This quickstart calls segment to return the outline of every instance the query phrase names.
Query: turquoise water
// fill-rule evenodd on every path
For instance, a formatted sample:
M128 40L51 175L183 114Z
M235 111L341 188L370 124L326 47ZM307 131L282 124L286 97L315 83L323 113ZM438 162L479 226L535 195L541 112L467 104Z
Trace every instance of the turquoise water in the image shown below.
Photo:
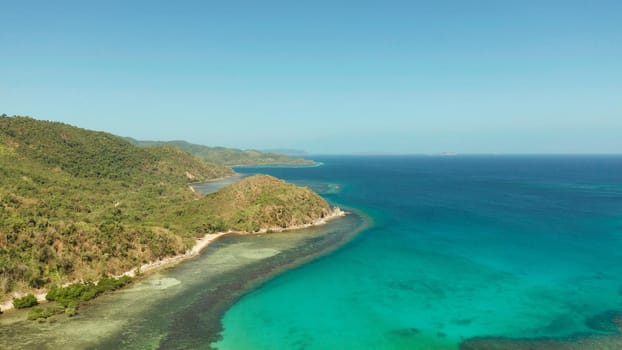
M319 157L324 166L313 168L245 168L238 171L267 173L317 189L329 199L364 211L373 218L373 226L337 252L279 276L248 294L227 311L223 320L222 340L212 345L222 349L457 349L462 340L478 336L528 337L565 337L580 333L600 333L588 327L584 320L606 310L622 310L622 157L589 156L493 157Z

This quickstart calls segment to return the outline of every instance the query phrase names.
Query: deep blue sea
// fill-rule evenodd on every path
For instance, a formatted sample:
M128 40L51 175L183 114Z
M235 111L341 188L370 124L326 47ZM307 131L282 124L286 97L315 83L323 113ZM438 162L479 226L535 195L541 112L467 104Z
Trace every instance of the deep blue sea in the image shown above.
M372 226L336 252L278 276L242 298L225 314L223 340L213 345L223 349L456 349L461 340L476 336L533 337L566 337L580 333L599 333L586 325L586 319L605 311L622 310L622 156L468 156L438 157L426 156L362 157L316 157L324 165L311 168L239 168L238 172L270 174L317 190L333 203L361 211L372 219Z

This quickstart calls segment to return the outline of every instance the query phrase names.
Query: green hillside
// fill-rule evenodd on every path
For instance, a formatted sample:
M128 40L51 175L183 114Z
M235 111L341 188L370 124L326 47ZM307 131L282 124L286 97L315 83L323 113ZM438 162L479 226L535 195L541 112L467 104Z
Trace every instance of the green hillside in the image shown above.
M68 175L85 178L117 179L127 181L135 181L147 174L156 175L165 175L169 181L184 180L188 171L196 173L201 181L234 173L229 168L198 162L187 153L170 146L144 148L134 147L114 135L102 132L89 131L64 124L39 121L25 117L5 117L0 119L0 154L14 154L19 161L36 162L43 166L51 167Z
M56 284L117 274L130 270L146 262L181 253L193 245L196 238L210 231L272 225L265 216L243 216L241 222L222 216L235 208L242 212L258 211L257 202L239 202L221 212L214 197L201 197L188 188L188 182L208 180L233 173L230 168L204 163L186 152L171 146L140 148L110 134L86 130L59 123L40 121L24 117L0 117L0 300L8 299L11 292L47 287ZM268 200L260 204L267 208L280 205L300 209L295 195L278 199L267 194L305 191L279 181L252 193ZM261 178L251 178L245 182L251 184Z
M242 231L254 232L263 229L284 228L312 223L317 219L327 216L331 210L327 202L317 194L307 188L301 188L270 176L264 175L257 175L244 179L207 196L192 209L212 217L211 223L220 225L214 228L216 231L226 228Z
M230 166L235 165L273 165L284 164L307 165L315 164L313 161L301 158L293 158L284 154L256 151L258 150L243 150L220 147L210 147L202 145L194 144L184 141L141 141L130 138L124 138L134 144L143 147L170 145L176 146L188 152L202 160L210 163Z

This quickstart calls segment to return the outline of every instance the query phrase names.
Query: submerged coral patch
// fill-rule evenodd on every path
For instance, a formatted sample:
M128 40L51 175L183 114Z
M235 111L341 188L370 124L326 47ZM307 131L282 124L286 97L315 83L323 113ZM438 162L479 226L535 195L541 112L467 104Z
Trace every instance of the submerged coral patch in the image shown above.
M612 333L622 333L622 311L614 310L610 310L599 314L595 315L586 319L585 324L591 329L603 332Z

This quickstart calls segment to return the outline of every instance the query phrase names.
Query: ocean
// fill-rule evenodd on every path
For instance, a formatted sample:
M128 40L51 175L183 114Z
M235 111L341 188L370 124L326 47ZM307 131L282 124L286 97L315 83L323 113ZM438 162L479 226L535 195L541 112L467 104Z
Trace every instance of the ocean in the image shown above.
M447 157L417 156L361 157L318 157L324 166L312 168L239 168L244 173L267 173L317 190L333 203L362 211L371 218L371 226L338 251L280 275L244 296L225 313L221 340L212 345L219 349L457 349L463 341L476 337L573 339L577 336L615 334L616 328L599 327L590 321L622 310L622 156L461 156Z
M347 349L495 350L510 349L622 349L622 156L429 156L339 157L313 157L324 165L315 167L245 167L236 169L243 174L266 173L312 189L352 214L321 227L266 235L229 235L218 240L196 258L146 276L124 289L88 302L75 317L58 317L42 323L24 321L26 311L19 310L0 316L0 349L217 349L224 350L299 349L316 350ZM219 183L196 187L207 192L218 189Z

